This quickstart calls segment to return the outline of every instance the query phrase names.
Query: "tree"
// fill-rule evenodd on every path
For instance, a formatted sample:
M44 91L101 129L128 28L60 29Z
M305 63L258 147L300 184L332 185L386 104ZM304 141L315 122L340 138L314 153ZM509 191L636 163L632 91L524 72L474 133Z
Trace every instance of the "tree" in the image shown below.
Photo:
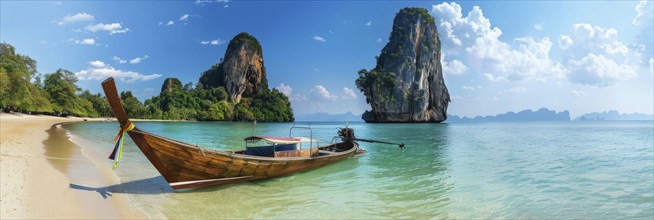
M120 93L120 97L128 117L133 118L144 118L145 114L145 108L137 98L133 96L131 91L124 91Z
M88 114L88 107L93 104L80 101L80 98L76 96L76 92L80 89L73 83L77 82L77 79L73 73L64 69L59 69L54 73L46 75L44 83L44 90L48 95L50 100L53 105L55 111L64 114L71 114L85 116Z

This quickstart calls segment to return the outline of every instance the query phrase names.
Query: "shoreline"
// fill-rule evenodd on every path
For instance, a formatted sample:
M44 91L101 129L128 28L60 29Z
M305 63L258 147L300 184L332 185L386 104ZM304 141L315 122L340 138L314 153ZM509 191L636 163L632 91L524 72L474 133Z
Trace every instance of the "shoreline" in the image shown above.
M111 219L121 218L138 219L150 218L143 211L132 205L130 199L127 194L105 194L95 189L120 184L119 178L102 167L84 153L84 146L75 142L67 130L61 127L62 124L89 121L103 121L105 118L80 118L74 117L68 118L51 116L19 115L0 113L1 134L0 145L0 167L1 173L0 214L2 218L42 218ZM79 185L88 186L87 190L74 187Z

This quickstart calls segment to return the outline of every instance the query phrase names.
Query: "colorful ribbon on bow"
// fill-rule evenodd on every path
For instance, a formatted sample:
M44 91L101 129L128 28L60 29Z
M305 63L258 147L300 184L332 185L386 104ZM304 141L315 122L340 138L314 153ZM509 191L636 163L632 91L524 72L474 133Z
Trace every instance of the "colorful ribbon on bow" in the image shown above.
M136 127L135 126L132 122L128 120L125 126L122 126L114 140L115 144L116 144L112 152L109 157L109 159L114 160L115 160L115 162L112 169L115 170L118 166L118 162L121 160L123 147L124 138L123 138L125 133L134 129Z

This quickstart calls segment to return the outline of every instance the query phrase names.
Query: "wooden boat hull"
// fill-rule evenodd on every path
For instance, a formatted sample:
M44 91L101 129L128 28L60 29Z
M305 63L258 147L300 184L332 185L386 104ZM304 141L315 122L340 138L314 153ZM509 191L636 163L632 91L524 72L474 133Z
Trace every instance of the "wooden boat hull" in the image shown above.
M222 151L197 146L153 134L135 128L126 132L174 190L248 181L281 176L293 173L312 169L365 153L364 149L359 151L357 142L347 141L318 148L323 152L316 156L306 157L270 157L246 155L241 151ZM127 125L129 121L117 92L114 80L111 77L102 82L103 89L114 114L121 125Z
M326 150L334 147L350 149L348 150L331 154L308 158L278 158L246 155L233 151L222 151L196 146L137 130L127 132L139 148L171 186L174 190L247 181L281 176L293 173L312 169L349 158L356 154L359 146L353 142L347 143L343 142L319 148ZM351 146L336 146L338 145L353 145Z

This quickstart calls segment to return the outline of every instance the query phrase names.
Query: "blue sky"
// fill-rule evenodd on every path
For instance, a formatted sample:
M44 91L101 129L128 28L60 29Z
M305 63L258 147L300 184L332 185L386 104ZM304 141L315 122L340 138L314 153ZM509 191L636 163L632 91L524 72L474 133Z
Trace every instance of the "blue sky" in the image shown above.
M158 93L165 78L175 77L184 82L197 82L200 74L222 58L229 40L239 32L249 32L261 42L270 86L278 88L289 95L296 115L320 112L341 113L348 111L359 114L368 109L363 96L354 85L358 69L372 68L390 33L394 15L403 7L424 7L435 17L442 42L444 77L453 100L448 113L465 116L486 115L544 107L560 111L569 109L574 117L587 112L616 109L622 112L654 113L653 40L654 7L651 1L602 1L548 2L486 1L480 2L404 1L213 1L137 1L68 2L44 1L1 1L0 40L14 45L20 53L28 55L38 61L38 72L45 74L63 68L76 73L81 79L78 85L93 92L101 92L100 81L110 75L120 78L119 89L132 91L142 101Z

